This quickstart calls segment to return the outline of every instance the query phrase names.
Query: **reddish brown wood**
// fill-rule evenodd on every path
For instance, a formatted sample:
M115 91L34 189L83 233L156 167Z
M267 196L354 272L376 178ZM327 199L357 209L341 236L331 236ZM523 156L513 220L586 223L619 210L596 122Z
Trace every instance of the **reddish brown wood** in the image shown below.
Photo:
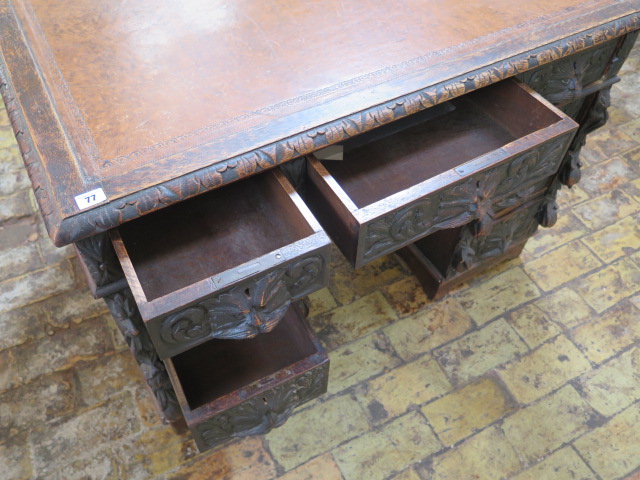
M477 233L486 234L494 217L502 210L511 208L544 191L559 167L577 124L524 85L506 80L451 102L454 108L449 112L390 135L384 135L385 126L380 129L379 139L351 148L350 142L345 142L344 161L319 161L310 156L308 169L309 181L307 200L323 225L348 259L357 267L404 246L437 230L461 226L474 220Z
M295 407L308 401L325 392L327 387L329 360L327 355L296 306L292 306L281 323L273 332L245 341L221 340L211 340L188 351L165 361L186 421L200 450L205 450L234 437L263 434L284 423Z
M205 2L194 7L165 1L128 4L90 1L49 3L42 0L0 0L1 53L0 84L50 235L59 246L95 234L145 214L247 176L506 78L640 29L639 1L573 0L540 0L516 4L503 0L488 6L455 0L443 8L436 0L398 5L369 1L347 4L333 0L310 4L269 5L255 0L246 0L229 5ZM108 202L80 211L72 197L96 188L103 188ZM287 25L315 25L304 36L292 35Z
M327 285L330 240L281 172L273 171L223 188L129 223L112 232L113 244L150 335L161 358L175 355L211 338L247 338L270 331L276 326L292 301Z

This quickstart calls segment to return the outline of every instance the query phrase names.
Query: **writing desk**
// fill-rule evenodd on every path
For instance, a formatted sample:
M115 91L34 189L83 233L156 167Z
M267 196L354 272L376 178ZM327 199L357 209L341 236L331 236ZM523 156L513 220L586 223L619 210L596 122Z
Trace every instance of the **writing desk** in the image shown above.
M518 254L537 226L555 223L555 191L579 180L579 152L587 133L605 123L610 88L640 29L640 1L563 0L524 2L417 1L401 2L257 2L140 2L112 5L92 0L51 3L40 0L0 0L0 88L47 228L55 245L76 244L95 297L104 297L142 369L166 421L187 421L201 449L234 436L263 433L285 421L295 406L317 396L327 387L328 357L304 321L300 300L327 282L329 234L356 267L399 248L430 294L443 295L451 284L496 261ZM315 153L334 143L346 146L341 164L322 162Z

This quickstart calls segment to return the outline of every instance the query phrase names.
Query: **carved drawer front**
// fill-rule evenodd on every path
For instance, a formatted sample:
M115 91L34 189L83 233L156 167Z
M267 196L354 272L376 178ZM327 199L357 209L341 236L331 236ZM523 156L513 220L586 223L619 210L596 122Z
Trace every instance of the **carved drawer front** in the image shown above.
M240 341L214 339L165 361L186 421L195 439L198 448L202 451L235 437L264 434L284 423L294 408L326 392L329 366L329 359L296 306L292 305L287 311L284 318L272 332L248 340Z
M439 110L429 109L410 117L405 124L391 124L344 143L344 161L321 161L309 156L306 200L331 237L354 266L360 266L438 230L460 226L472 222L475 234L487 234L495 217L502 211L512 209L545 191L557 170L577 127L576 123L529 88L511 79L464 96L443 105Z
M501 217L495 223L490 233L483 236L475 235L469 225L438 231L399 250L398 254L404 259L421 282L424 289L430 298L439 298L446 294L453 287L469 277L473 273L501 261L519 256L526 242L536 231L540 223L541 212L546 208L548 198L539 197Z
M244 339L272 330L283 317L291 302L322 287L327 283L330 240L288 181L280 171L271 171L224 187L126 224L112 232L112 241L151 338L161 358L175 355L211 338Z

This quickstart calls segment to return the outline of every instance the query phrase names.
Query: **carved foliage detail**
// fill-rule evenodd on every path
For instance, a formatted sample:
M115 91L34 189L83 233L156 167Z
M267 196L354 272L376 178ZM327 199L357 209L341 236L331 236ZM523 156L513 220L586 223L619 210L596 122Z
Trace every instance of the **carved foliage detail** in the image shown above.
M452 267L447 276L451 277L457 272L459 273L469 269L484 260L502 255L512 246L524 240L533 234L537 227L535 212L528 208L508 219L497 223L489 234L485 236L476 236L468 228L464 229L459 243L454 253Z
M551 102L555 104L561 104L575 100L582 96L583 87L597 80L602 76L605 69L612 56L616 42L610 42L600 47L590 49L520 75L519 78L544 96Z
M195 434L201 436L203 443L209 448L235 437L266 434L274 428L281 426L289 417L295 407L308 401L322 394L326 389L327 374L328 365L307 372L288 382L256 396L220 414L197 425Z
M61 241L71 242L115 226L154 210L193 196L222 184L226 184L261 170L270 168L329 145L337 143L381 125L412 114L490 84L556 61L582 51L587 51L638 28L640 16L634 15L626 19L598 27L596 31L588 31L559 41L533 53L526 53L514 58L505 60L480 71L454 78L450 81L399 98L368 111L357 113L243 155L167 182L164 186L154 187L117 201L92 209L91 216L79 215L66 219L61 227ZM193 149L188 155L199 155L198 149Z
M610 105L610 87L598 92L595 96L595 100L583 121L566 155L560 174L560 179L564 185L570 187L578 183L581 178L581 163L579 157L580 151L585 144L587 135L597 129L603 126L608 121L608 109Z
M204 338L214 338L237 339L248 338L271 331L284 316L290 305L292 298L308 293L323 281L325 261L321 255L312 255L246 283L241 284L167 317L162 323L161 336L164 341L170 344L182 344L194 342Z
M474 235L487 235L491 230L495 215L495 210L519 204L528 199L539 187L538 183L553 175L557 170L571 134L566 134L515 157L505 164L499 165L443 190L431 198L424 199L378 219L369 224L366 233L364 258L369 260L391 251L411 241L427 235L437 230L462 226L473 221L470 227Z
M172 422L178 421L182 416L181 410L163 362L159 358L148 334L130 290L126 289L118 293L105 297L106 302L119 329L123 335L133 355L140 367L147 383L151 389L167 421Z

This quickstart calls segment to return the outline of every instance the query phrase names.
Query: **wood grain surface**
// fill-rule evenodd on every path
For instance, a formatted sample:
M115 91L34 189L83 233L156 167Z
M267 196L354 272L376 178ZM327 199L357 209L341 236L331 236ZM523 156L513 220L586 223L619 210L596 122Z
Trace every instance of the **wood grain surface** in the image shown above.
M312 3L243 1L235 2L139 2L127 4L87 0L52 4L41 0L0 0L1 53L0 86L50 234L58 246L95 234L139 216L279 164L483 86L639 29L639 0L611 1L543 0L514 4L508 0L439 2L435 0L395 3L367 1L349 2L326 0ZM102 187L107 201L81 211L73 197Z

